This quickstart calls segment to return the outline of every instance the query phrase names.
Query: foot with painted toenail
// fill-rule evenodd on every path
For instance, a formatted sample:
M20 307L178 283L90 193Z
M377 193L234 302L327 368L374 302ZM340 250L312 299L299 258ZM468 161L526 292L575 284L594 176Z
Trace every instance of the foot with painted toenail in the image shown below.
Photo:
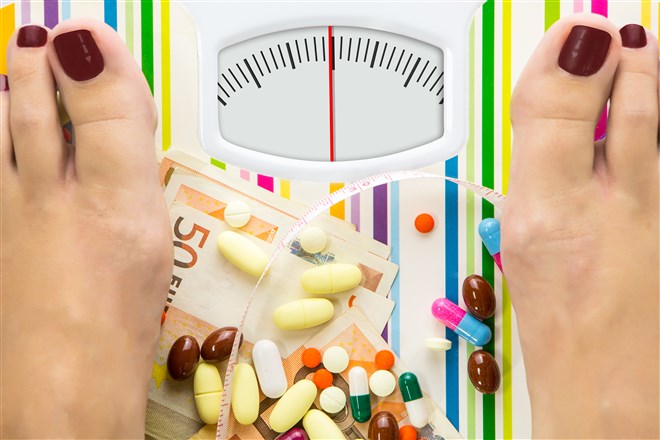
M109 26L90 20L70 20L50 30L32 25L19 28L8 44L8 75L0 78L0 134L2 218L1 257L2 330L2 437L53 438L143 438L146 397L161 313L172 268L172 246L167 213L157 175L154 139L157 116L147 83L123 42ZM65 142L59 120L56 93L58 92L75 129L75 146Z
M634 23L619 29L601 16L577 15L563 19L549 29L524 70L515 89L511 107L514 142L509 194L502 222L502 259L519 326L532 408L534 437L543 438L659 438L659 381L659 261L658 50L657 39ZM593 142L597 121L609 101L607 137Z

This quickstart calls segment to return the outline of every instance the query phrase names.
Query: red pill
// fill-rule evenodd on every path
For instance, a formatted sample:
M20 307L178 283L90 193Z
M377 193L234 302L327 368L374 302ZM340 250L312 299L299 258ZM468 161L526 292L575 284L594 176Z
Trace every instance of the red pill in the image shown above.
M316 385L318 389L322 390L332 386L333 380L333 374L325 369L321 368L314 373L313 377L313 381Z
M427 233L433 230L435 222L432 216L426 213L422 213L417 216L415 220L415 227L419 233Z
M375 359L375 363L377 368L383 370L389 370L394 364L395 360L394 356L392 352L388 350L380 350L376 355Z

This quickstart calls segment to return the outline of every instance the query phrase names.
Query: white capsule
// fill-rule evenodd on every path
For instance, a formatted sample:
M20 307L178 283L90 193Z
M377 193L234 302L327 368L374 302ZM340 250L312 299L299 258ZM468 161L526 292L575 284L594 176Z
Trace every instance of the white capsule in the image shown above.
M369 386L366 370L362 367L356 366L349 371L349 391L352 415L355 420L362 423L368 421L371 417L371 408Z
M277 346L272 340L262 339L255 343L252 353L253 361L261 390L268 398L278 398L282 396L287 389L287 381L282 362L281 356Z

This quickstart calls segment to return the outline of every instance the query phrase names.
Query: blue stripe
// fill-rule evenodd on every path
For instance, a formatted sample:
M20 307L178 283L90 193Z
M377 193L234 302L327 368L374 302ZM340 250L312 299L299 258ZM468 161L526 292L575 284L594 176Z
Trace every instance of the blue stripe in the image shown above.
M110 25L113 29L117 30L117 4L116 0L104 0L104 20L106 24Z
M400 250L399 246L400 242L399 229L399 182L392 182L390 185L390 231L391 261L395 264L400 265ZM400 271L396 277L392 286L391 291L390 298L394 301L395 305L390 321L390 345L395 354L400 357L400 309L399 305L400 293Z
M62 20L66 20L70 18L71 16L71 9L70 0L62 0L61 3L61 8Z
M446 181L445 187L445 297L458 304L458 188L456 184ZM457 334L446 328L446 338L451 341L452 347L446 354L446 362L445 366L446 376L446 416L458 431L459 429L459 394L458 390L459 374L459 346ZM446 176L458 178L458 158L455 157L445 162L445 172Z

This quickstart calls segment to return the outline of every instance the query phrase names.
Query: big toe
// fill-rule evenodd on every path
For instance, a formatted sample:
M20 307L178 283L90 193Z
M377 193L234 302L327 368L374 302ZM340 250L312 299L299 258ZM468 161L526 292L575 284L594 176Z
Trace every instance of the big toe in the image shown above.
M595 15L578 14L559 21L549 29L522 73L513 95L511 106L511 114L515 137L515 143L511 174L511 188L520 191L533 190L536 197L565 191L572 192L585 185L593 177L594 157L594 134L599 117L609 98L620 57L621 41L617 28L605 18Z
M128 49L113 29L103 23L88 19L65 21L52 30L53 42L49 55L51 65L64 105L73 125L75 140L75 170L78 180L83 184L108 187L133 189L146 179L155 182L156 164L154 144L154 135L157 119L154 102L145 79Z

